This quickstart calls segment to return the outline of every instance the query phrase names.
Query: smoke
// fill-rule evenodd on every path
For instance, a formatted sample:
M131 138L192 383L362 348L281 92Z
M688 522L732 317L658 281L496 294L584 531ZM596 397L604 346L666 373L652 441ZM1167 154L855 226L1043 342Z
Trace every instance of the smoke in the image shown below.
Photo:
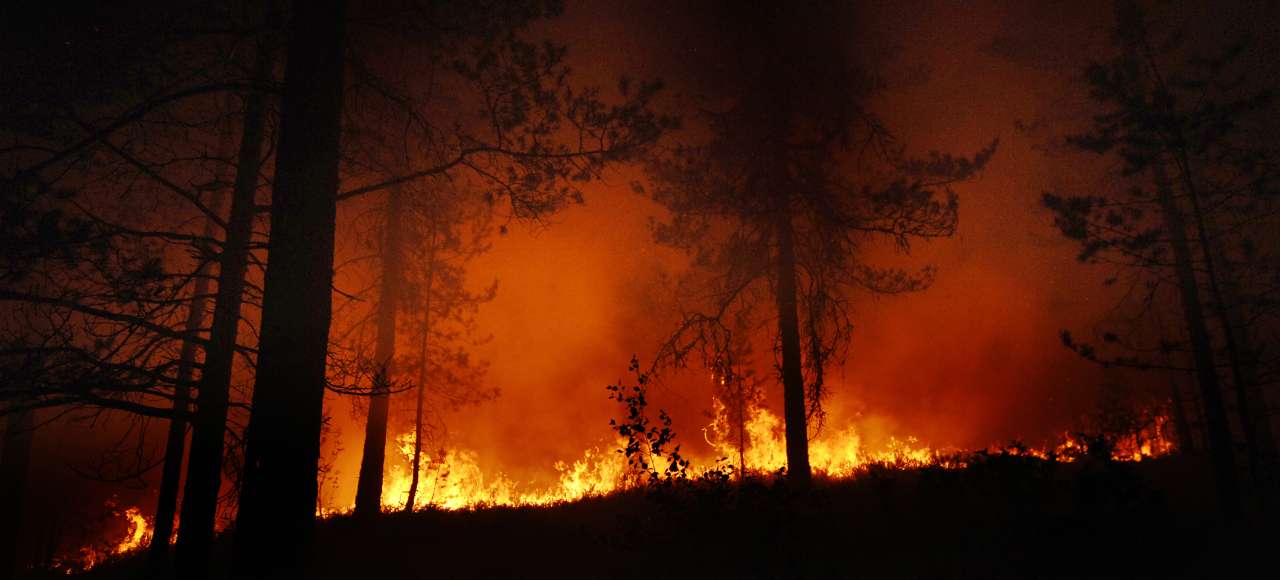
M857 298L854 338L847 364L830 372L830 425L857 422L870 440L912 436L936 447L974 447L1015 439L1042 441L1059 433L1092 408L1103 373L1061 348L1057 331L1094 321L1111 305L1098 273L1074 263L1074 247L1059 238L1037 199L1055 176L1066 174L1035 149L1042 137L1020 133L1014 126L1055 106L1070 78L1064 73L1036 72L990 47L1009 33L1010 20L989 6L922 6L797 16L781 11L742 17L734 4L624 3L605 5L571 2L564 18L547 25L545 33L568 42L579 81L609 86L619 74L642 78L660 75L667 81L669 105L686 112L724 98L752 65L747 48L764 49L753 34L773 19L779 35L814 34L808 53L862 66L885 82L870 104L910 151L971 152L999 136L1003 147L982 179L960 187L962 221L957 237L919 246L907 257L889 248L874 248L869 259L910 266L935 265L940 273L933 288L917 295ZM650 242L648 220L663 210L629 190L630 175L620 172L591 187L585 204L565 210L544 227L511 229L471 270L478 284L501 279L499 298L483 308L480 324L495 339L475 353L493 364L488 378L504 393L498 400L448 415L451 445L477 450L482 468L505 471L518 480L543 480L555 461L572 459L611 436L607 421L621 412L605 397L605 386L624 378L630 356L650 357L677 317L663 298L659 275L679 273L681 257ZM710 453L700 433L712 404L705 371L692 369L666 378L651 403L672 413L686 450ZM347 479L355 477L361 420L342 428ZM1105 26L1105 12L1073 21L1081 29ZM766 405L780 408L779 387L766 384ZM756 348L766 367L770 364L768 341Z
M909 150L970 153L1000 136L1002 147L981 180L960 186L961 222L956 237L918 246L906 257L889 248L872 248L870 260L939 268L935 286L917 295L857 298L854 335L846 365L829 372L831 427L857 423L869 443L911 435L934 447L975 447L1017 438L1033 442L1059 433L1095 404L1105 373L1063 349L1057 338L1060 328L1087 328L1115 303L1101 285L1104 273L1074 263L1075 247L1059 237L1038 201L1041 191L1079 177L1079 166L1064 166L1039 151L1046 135L1020 129L1058 120L1084 99L1072 82L1089 46L1104 38L1109 10L1088 7L1057 11L1020 2L950 3L917 1L882 7L855 6L812 17L782 11L742 18L738 2L578 1L568 3L565 17L542 25L538 32L569 44L576 82L612 87L619 75L667 80L666 105L679 112L713 105L739 85L752 64L747 48L767 51L752 32L776 19L777 33L813 39L811 55L867 69L884 83L869 104ZM544 226L515 226L470 268L476 289L500 279L499 296L480 310L480 334L495 337L473 353L491 364L488 381L503 392L497 400L445 414L450 446L475 450L482 469L505 472L517 481L546 480L555 461L576 459L586 447L612 443L607 421L621 412L606 396L605 386L623 380L632 354L647 363L675 320L661 277L678 273L683 257L651 243L648 222L662 210L630 190L631 173L620 171L589 187L585 204L564 210ZM76 425L40 433L35 480L61 513L91 513L110 491L71 489L72 465L84 466L98 450L79 441L124 428ZM711 406L711 386L700 368L668 376L651 401L671 413L685 449L695 454L712 452L700 436ZM336 505L352 503L363 429L358 400L330 396L331 433L323 456L334 457L332 483L323 493ZM153 488L127 491L126 503L153 503ZM779 386L766 383L766 405L780 410ZM157 446L163 424L149 429ZM756 350L769 363L768 342Z

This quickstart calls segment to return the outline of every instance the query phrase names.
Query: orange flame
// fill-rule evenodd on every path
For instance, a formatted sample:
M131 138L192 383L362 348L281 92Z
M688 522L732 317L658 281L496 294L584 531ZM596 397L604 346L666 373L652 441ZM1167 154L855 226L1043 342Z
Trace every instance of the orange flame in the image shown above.
M107 505L112 516L124 518L127 527L123 538L102 541L80 547L74 556L56 559L51 567L69 574L87 571L112 558L125 555L148 545L153 533L153 521L142 514L141 509L135 506L128 507L122 511L116 508L114 501L109 501Z
M114 547L114 554L121 555L137 549L148 543L153 533L152 523L142 515L138 507L130 507L123 514L129 521L129 530L125 538Z
M490 506L544 506L612 493L627 488L628 465L624 456L610 450L622 447L626 442L618 439L611 448L603 443L587 450L574 462L558 461L551 467L558 473L554 485L530 489L501 472L487 473L480 467L479 454L471 449L450 449L434 455L424 454L414 509L462 510ZM925 467L961 468L966 465L956 449L937 450L911 437L887 436L880 445L869 445L856 421L838 429L829 429L810 443L810 463L815 474L830 479L852 479L872 466L905 469ZM739 455L735 438L729 435L726 405L713 398L713 419L703 430L704 437L716 452L716 457L693 457L690 473L695 476L723 467L726 460L749 473L765 475L778 472L786 466L785 439L782 419L766 409L757 407L746 410L742 459L745 465L736 465ZM1174 452L1168 419L1162 416L1150 428L1112 440L1112 459L1119 461L1140 461ZM383 509L389 511L404 509L411 478L413 435L412 431L394 438L403 463L390 466L383 487ZM1065 433L1062 442L1052 447L1034 448L991 447L991 450L1070 462L1083 455L1087 442ZM327 506L317 510L321 517L350 512L352 505ZM656 467L665 467L661 458L657 458Z

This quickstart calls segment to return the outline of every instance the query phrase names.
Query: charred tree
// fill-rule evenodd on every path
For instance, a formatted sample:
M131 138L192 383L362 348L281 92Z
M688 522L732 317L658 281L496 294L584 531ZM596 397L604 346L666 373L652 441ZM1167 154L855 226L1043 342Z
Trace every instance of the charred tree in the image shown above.
M404 272L402 223L404 208L402 193L398 187L389 191L386 209L385 230L381 261L381 286L376 318L377 334L375 349L375 378L369 404L355 506L357 517L380 513L392 373L395 356L398 306Z
M294 4L282 100L280 134L271 206L271 225L256 376L246 440L245 460L235 542L237 567L245 574L269 577L292 577L299 574L311 545L317 498L317 474L330 323L341 115L343 100L345 29L345 1L328 0Z

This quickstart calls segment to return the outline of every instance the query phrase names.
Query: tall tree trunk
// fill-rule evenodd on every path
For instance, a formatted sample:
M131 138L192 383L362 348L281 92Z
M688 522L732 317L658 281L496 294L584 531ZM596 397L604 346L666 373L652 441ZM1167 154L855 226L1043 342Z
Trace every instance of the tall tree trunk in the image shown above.
M1233 333L1233 344L1238 350L1240 376L1238 377L1237 396L1246 398L1250 412L1256 443L1259 462L1254 468L1254 476L1261 476L1260 467L1274 463L1276 459L1276 443L1271 423L1270 411L1265 399L1258 373L1258 351L1253 337L1249 331L1243 310L1240 281L1233 266L1220 251L1215 252L1218 257L1218 271L1221 275L1222 317L1229 324L1224 328Z
M428 273L424 288L423 326L420 345L420 352L416 391L415 418L415 433L411 472L411 480L406 503L405 510L410 512L414 509L419 482L424 425L423 418L425 403L426 382L428 375L428 351L431 323L432 292L434 283L436 247L436 229L433 221L430 232L427 261Z
M1240 500L1229 425L1220 387L1211 344L1199 295L1199 287L1194 270L1184 220L1161 164L1158 162L1152 165L1158 198L1173 250L1180 300L1192 347L1195 366L1204 406L1207 438L1214 465L1216 484L1221 509L1228 520L1235 520L1240 512Z
M397 187L389 189L381 265L381 286L376 320L377 332L375 351L376 373L368 411L362 457L357 485L355 514L363 517L380 513L389 407L391 374L394 360L398 305L403 274L402 214L404 209L401 190Z
M1174 156L1184 188L1189 199L1207 279L1213 311L1221 327L1236 399L1236 405L1245 439L1250 472L1256 479L1259 475L1258 467L1261 457L1258 440L1258 428L1251 409L1250 387L1246 378L1237 337L1238 329L1234 326L1228 313L1216 258L1206 224L1206 219L1199 200L1199 192L1192 175L1182 137L1180 133L1176 139Z
M250 418L246 436L245 461L236 532L236 564L240 574L261 577L299 577L310 552L317 506L317 468L319 459L329 333L332 314L332 286L345 49L345 1L317 0L294 3L284 89L281 104L280 136L272 199L270 233L257 366Z
M1180 383L1180 377L1183 371L1170 370L1168 374L1170 402L1170 413L1174 422L1175 432L1177 439L1177 449L1179 453L1188 454L1195 454L1197 450L1192 428L1192 422L1189 416ZM1167 351L1163 353L1164 362L1167 367L1173 368L1176 362L1172 354ZM1159 324L1162 337L1165 331L1163 324Z
M186 480L184 485L176 550L176 568L182 578L194 578L207 576L209 552L214 533L221 476L230 388L250 249L255 203L264 137L265 115L265 96L260 90L246 93L235 180L225 238L220 258L214 309L208 345L198 386ZM256 57L254 76L257 83L264 84L271 76L272 60L269 50L263 45Z
M185 340L180 353L177 380L174 388L173 415L169 422L153 531L149 547L148 558L151 565L158 565L168 558L170 540L173 536L178 494L181 484L191 395L189 386L195 377L199 347L195 340L204 324L210 286L209 278L211 269L209 262L203 262L197 270L192 299L184 326L191 339ZM206 239L213 239L217 234L217 225L213 219L206 219L202 234ZM224 205L224 194L220 191L216 193L209 210L220 216ZM221 152L229 152L233 139L232 127L226 127L223 132ZM223 176L219 175L218 180L222 182Z
M186 417L190 406L190 383L195 377L199 347L195 340L185 340L180 353L178 374L174 389L173 416L169 422L153 532L148 557L154 565L167 557L169 544L174 528L174 520L184 458L187 423ZM207 262L197 269L192 299L185 324L186 332L193 337L199 333L203 323L209 289L209 268ZM204 236L210 238L216 235L215 224L209 219L204 229ZM221 212L221 193L211 208L216 212Z
M24 530L23 511L32 444L34 423L33 417L34 411L22 410L8 415L0 461L0 497L3 504L0 508L0 579L6 580L16 577L19 570L19 541Z
M785 432L788 478L796 483L807 484L811 478L808 451L807 417L801 355L801 340L799 334L796 261L794 249L794 234L789 199L783 193L777 215L776 231L778 250L776 261L777 275L777 290L778 329L781 345Z
M1177 172L1176 177L1187 195L1192 220L1208 284L1211 309L1223 330L1223 337L1237 403L1237 410L1245 437L1250 469L1256 478L1259 458L1256 424L1250 411L1250 398L1244 381L1239 347L1236 343L1236 333L1227 314L1215 254L1206 223L1207 219L1201 205L1199 188L1193 175L1186 137L1180 124L1181 120L1171 108L1171 100L1159 96L1171 94L1152 52L1143 30L1137 29L1126 37L1126 47L1134 57L1140 55L1149 72L1157 102L1164 103L1160 112L1175 121L1167 125L1169 132L1158 135L1164 148L1168 153ZM1154 164L1165 189L1170 190L1167 196L1171 205L1175 204L1165 171L1166 160L1161 155ZM1137 13L1136 2L1125 0L1126 10ZM1181 210L1175 209L1181 222ZM1184 230L1178 234L1186 238Z
M1157 197L1174 256L1174 266L1184 318L1192 348L1193 359L1203 405L1206 438L1214 466L1216 486L1221 509L1228 520L1237 520L1241 508L1230 426L1223 399L1210 336L1207 327L1184 216L1176 198L1166 167L1167 161L1160 152L1150 164ZM1137 66L1147 65L1150 77L1143 80L1138 96L1143 101L1160 98L1157 93L1167 93L1163 79L1150 52L1137 3L1132 0L1118 0L1116 8L1122 25L1121 36L1126 56ZM1184 179L1184 186L1189 184L1182 159L1175 156L1180 177ZM1197 198L1189 188L1194 218L1200 218ZM1167 136L1161 135L1165 146L1169 146ZM1212 285L1214 277L1211 271L1208 277ZM1199 241L1204 242L1202 229Z

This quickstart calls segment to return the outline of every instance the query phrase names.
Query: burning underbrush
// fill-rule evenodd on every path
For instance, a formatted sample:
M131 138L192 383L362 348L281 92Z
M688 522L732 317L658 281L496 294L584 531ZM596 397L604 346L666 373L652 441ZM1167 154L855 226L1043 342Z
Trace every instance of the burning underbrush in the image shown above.
M645 486L553 505L513 505L387 513L373 521L337 514L318 523L316 561L307 578L481 578L504 577L611 578L694 577L1122 577L1134 574L1164 577L1228 574L1245 560L1222 558L1236 549L1245 556L1264 536L1256 530L1221 527L1211 502L1211 484L1195 456L1170 456L1132 463L1085 454L1068 463L1011 448L967 454L963 466L934 463L909 468L868 462L851 478L817 478L811 488L795 489L786 479L754 474L740 479L697 477L666 485ZM144 567L139 557L96 567L88 576L95 578L126 578ZM228 542L217 547L224 563Z
M103 526L110 531L97 541L80 547L74 552L54 559L48 568L56 572L70 574L89 570L105 562L125 557L148 546L152 538L154 523L152 519L145 516L140 508L135 506L121 507L114 498L105 505L107 520Z
M452 448L424 456L414 505L410 511L442 512L555 506L579 502L589 506L601 498L622 497L660 481L687 494L741 495L743 488L775 486L785 472L786 456L782 420L765 408L749 409L741 423L732 422L725 406L716 399L710 423L701 430L702 437L716 452L710 456L693 458L678 476L667 473L672 461L671 453L652 454L647 442L640 449L653 473L667 476L646 481L626 452L628 439L621 437L586 450L575 460L554 462L555 484L541 487L521 483L501 472L485 472L476 451ZM1167 456L1175 451L1168 420L1159 415L1144 428L1117 435L1064 434L1056 444L1033 448L1015 442L974 452L934 448L911 437L887 437L877 444L870 444L857 425L827 429L810 443L811 465L820 486L839 488L854 482L921 477L940 472L980 472L996 462L1016 462L1042 470L1077 463L1134 463ZM114 522L104 539L56 560L52 569L66 573L87 571L105 562L148 546L153 523L138 507L121 508L113 503L106 506ZM403 512L412 475L413 432L395 437L394 444L400 461L389 462L383 492L384 512ZM352 511L350 505L321 505L316 513L322 518L340 517Z
M621 437L585 450L577 460L554 462L555 485L540 487L524 485L501 472L489 473L480 467L478 452L462 449L441 450L425 458L413 510L431 509L456 510L501 506L510 507L551 505L607 495L644 484L626 453L627 440ZM971 464L976 453L953 449L937 449L910 437L888 437L878 444L868 444L857 425L827 430L810 443L810 459L815 477L831 480L854 479L873 469L964 468ZM735 438L723 404L716 400L712 421L701 432L716 454L692 458L684 476L693 479L733 479L745 476L766 479L785 473L786 457L782 420L766 409L756 407L747 414L739 437ZM1064 433L1056 444L1030 448L1017 442L992 446L977 453L1017 455L1053 462L1071 463L1093 454L1121 462L1136 462L1168 455L1175 450L1168 419L1160 415L1146 428L1118 435ZM412 431L394 439L402 462L390 466L383 488L384 511L404 511L411 478L410 468L414 437ZM650 453L647 441L642 452L655 473L664 473L671 467L671 456ZM347 513L352 505L326 505L318 511L323 516Z

